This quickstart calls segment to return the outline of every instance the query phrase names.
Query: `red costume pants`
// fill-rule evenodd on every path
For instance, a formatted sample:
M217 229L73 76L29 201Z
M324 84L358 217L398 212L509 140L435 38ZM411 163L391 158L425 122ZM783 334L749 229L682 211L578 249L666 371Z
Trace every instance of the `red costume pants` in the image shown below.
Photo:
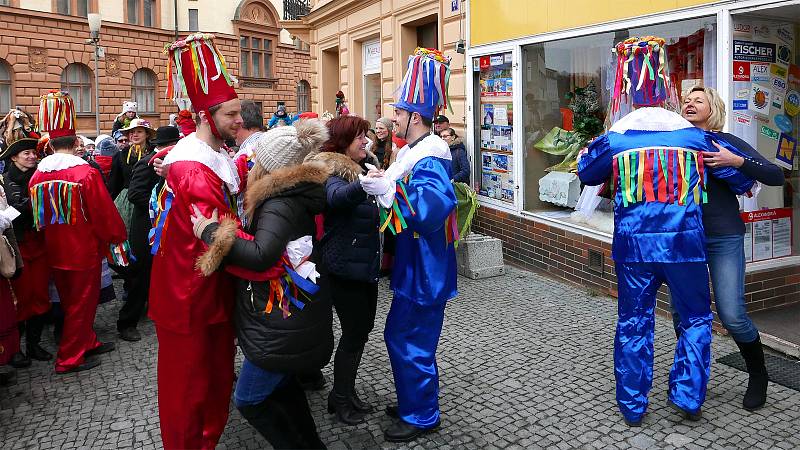
M158 396L160 425L164 449L214 449L227 423L231 395L234 379L234 367L235 347L232 323L206 325L202 330L181 335L155 324L159 343L158 358Z
M84 362L84 352L100 346L93 328L99 297L101 267L99 261L93 268L86 270L73 270L51 269L55 285L58 292L64 314L64 326L56 360L56 372L62 372L78 366Z
M50 310L51 306L47 279L50 280L50 270L47 264L46 254L40 250L35 242L22 241L20 245L20 252L24 265L19 277L12 281L12 286L17 299L17 308L16 317L17 321L25 321L32 317L46 313Z

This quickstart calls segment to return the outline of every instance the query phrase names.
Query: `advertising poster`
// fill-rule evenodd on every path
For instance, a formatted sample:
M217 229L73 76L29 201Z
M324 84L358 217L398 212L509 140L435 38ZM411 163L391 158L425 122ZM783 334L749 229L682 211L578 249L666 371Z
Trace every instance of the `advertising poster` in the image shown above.
M785 134L781 134L775 159L775 164L788 170L792 170L794 165L794 160L796 156L797 148L797 140Z
M744 249L747 262L758 261L787 256L791 256L792 241L792 208L776 208L740 213L746 227L746 233L744 237Z
M512 78L513 56L511 52L483 56L479 58L477 80L480 87L480 109L476 108L480 125L480 147L481 173L478 193L483 196L514 203L515 187L513 176L513 110L511 101L514 89Z

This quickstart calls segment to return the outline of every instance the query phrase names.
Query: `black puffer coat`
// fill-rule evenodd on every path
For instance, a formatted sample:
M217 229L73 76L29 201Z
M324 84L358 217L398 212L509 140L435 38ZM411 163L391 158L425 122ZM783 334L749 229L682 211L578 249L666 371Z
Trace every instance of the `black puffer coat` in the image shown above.
M379 211L375 198L366 194L359 183L358 176L363 171L362 167L345 155L331 152L325 152L314 155L313 160L324 162L332 174L325 186L327 201L324 224L325 233L322 239L322 266L329 272L345 279L366 282L378 282L381 256L381 237L379 231Z
M315 216L323 212L325 205L325 194L323 185L329 174L326 168L317 162L278 169L248 185L246 196L247 213L251 220L246 231L255 238L251 241L235 237L235 226L230 226L232 222L210 225L203 231L203 240L211 245L208 252L198 263L205 273L217 266L214 255L224 255L222 263L262 273L278 263L289 242L308 235L316 236ZM234 318L238 341L247 359L265 370L286 373L307 372L321 368L329 362L333 350L332 309L327 277L317 264L317 270L322 274L317 283L320 289L301 311L290 304L291 316L284 319L280 310L275 306L270 314L264 313L269 295L269 283L240 279L237 284ZM309 260L319 263L317 244Z
M24 172L19 169L13 162L9 162L8 171L2 175L2 184L7 199L8 205L15 208L21 213L20 216L13 220L12 224L17 242L25 242L26 234L34 232L34 222L29 190L29 182L36 169L30 169Z

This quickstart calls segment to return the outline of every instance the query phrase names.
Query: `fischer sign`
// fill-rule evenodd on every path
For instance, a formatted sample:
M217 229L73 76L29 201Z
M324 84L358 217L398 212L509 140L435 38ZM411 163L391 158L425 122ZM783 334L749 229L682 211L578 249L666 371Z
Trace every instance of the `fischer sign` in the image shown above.
M776 45L768 43L738 40L734 40L734 51L733 60L740 61L767 62L771 63L776 61Z

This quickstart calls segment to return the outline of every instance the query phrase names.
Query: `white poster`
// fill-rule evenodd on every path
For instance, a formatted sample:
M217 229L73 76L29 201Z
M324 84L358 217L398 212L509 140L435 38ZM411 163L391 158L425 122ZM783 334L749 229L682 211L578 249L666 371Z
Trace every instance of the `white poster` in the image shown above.
M508 119L507 106L500 104L494 104L494 124L497 125L508 126Z
M363 49L362 70L364 74L375 73L379 73L381 68L381 50L380 41L371 41L363 43Z
M769 114L771 95L772 94L771 89L752 83L749 101L749 110L755 113L769 116Z
M772 258L787 256L791 255L791 218L787 217L772 220L772 244L773 248L772 253Z
M772 221L758 221L752 223L753 241L753 260L756 261L772 258Z

